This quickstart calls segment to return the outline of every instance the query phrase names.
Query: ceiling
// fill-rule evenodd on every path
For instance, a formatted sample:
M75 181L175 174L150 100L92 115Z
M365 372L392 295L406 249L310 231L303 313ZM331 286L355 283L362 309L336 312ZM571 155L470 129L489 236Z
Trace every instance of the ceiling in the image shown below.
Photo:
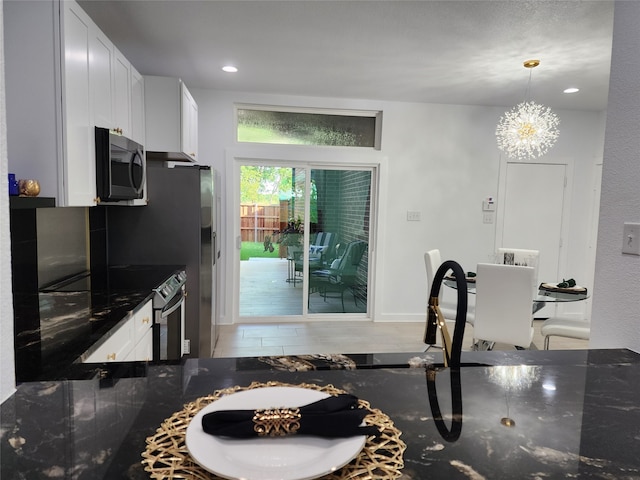
M189 88L205 88L296 95L457 104L511 106L525 99L530 71L522 66L524 60L538 58L542 63L532 71L530 99L557 109L604 110L607 104L614 3L610 1L472 0L419 1L317 0L254 1L128 0L124 1L80 0L81 6L143 75L181 76ZM225 63L239 67L239 73L230 74L220 71ZM582 89L577 94L563 94L563 90L571 85Z

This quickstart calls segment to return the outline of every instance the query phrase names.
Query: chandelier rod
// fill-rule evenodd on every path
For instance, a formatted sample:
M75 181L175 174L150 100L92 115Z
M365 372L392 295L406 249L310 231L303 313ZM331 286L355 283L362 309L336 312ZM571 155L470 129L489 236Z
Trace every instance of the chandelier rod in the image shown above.
M533 68L537 67L540 63L540 61L536 59L531 60L523 61L523 66L529 70L529 78L526 90L525 97L525 102L530 101L531 94L532 72Z

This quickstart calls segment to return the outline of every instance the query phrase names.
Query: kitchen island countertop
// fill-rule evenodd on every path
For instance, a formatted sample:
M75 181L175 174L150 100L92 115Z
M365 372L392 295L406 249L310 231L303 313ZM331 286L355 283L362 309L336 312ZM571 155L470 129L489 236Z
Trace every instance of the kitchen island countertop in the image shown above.
M149 479L141 454L147 450L146 439L154 435L165 419L197 399L234 386L247 387L253 382L330 385L358 396L390 417L405 445L401 480L423 480L427 478L475 479L550 478L640 478L640 407L640 355L625 349L612 350L485 352L463 352L463 365L457 373L448 369L433 370L425 366L442 360L435 353L353 355L354 363L340 362L305 371L291 371L278 367L283 358L184 359L180 364L164 365L138 364L137 376L105 376L88 380L29 382L20 385L16 393L1 405L1 478ZM431 407L434 393L443 416L438 423ZM451 436L453 411L460 432Z

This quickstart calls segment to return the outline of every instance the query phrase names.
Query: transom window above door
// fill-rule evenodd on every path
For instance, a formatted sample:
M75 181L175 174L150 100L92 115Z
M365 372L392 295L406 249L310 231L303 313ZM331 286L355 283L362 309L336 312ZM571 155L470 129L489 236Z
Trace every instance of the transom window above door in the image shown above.
M380 132L382 111L335 110L283 107L251 106L237 105L236 110L237 141L243 143L260 143L298 145L357 147L380 149Z

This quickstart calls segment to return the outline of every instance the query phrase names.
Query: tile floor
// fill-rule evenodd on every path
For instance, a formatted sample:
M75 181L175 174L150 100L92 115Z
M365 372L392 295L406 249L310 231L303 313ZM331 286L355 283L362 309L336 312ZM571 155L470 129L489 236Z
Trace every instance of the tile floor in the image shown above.
M375 323L368 321L318 321L294 323L279 322L269 323L244 323L220 326L219 336L214 352L214 357L237 357L331 353L420 352L427 347L423 344L424 322L400 323ZM258 259L241 262L240 305L240 317L265 316L276 317L302 313L302 284L285 281L291 276L288 262L283 259ZM309 298L309 313L343 312L340 299L323 299L316 293ZM576 349L587 348L588 341L552 337L551 349ZM534 321L535 334L532 348L543 349L543 339L539 332L542 320ZM345 296L346 313L361 311L362 305L356 305L350 294ZM466 329L463 349L471 349L473 330L469 325ZM495 350L505 350L515 348L505 345L496 345ZM449 329L453 333L453 324Z
M239 311L241 317L254 317L296 315L301 315L303 306L303 286L302 278L290 271L290 263L285 259L253 258L248 261L240 262L240 300ZM310 314L325 313L343 313L343 308L340 298L332 294L331 298L322 298L318 293L314 293L309 296L308 310ZM355 302L353 296L350 292L346 292L344 298L344 313L357 313L364 312L366 308L362 301Z
M259 356L290 355L320 353L422 352L426 346L422 343L424 323L378 323L359 321L333 321L329 322L249 324L225 325L220 326L219 335L213 357L236 357ZM551 337L550 349L582 349L588 347L588 341ZM543 349L543 339L540 333L541 319L533 322L535 333L532 348ZM471 347L472 327L466 328L463 349L467 350ZM504 345L496 345L495 350L506 350L514 348ZM453 333L453 325L449 330Z

